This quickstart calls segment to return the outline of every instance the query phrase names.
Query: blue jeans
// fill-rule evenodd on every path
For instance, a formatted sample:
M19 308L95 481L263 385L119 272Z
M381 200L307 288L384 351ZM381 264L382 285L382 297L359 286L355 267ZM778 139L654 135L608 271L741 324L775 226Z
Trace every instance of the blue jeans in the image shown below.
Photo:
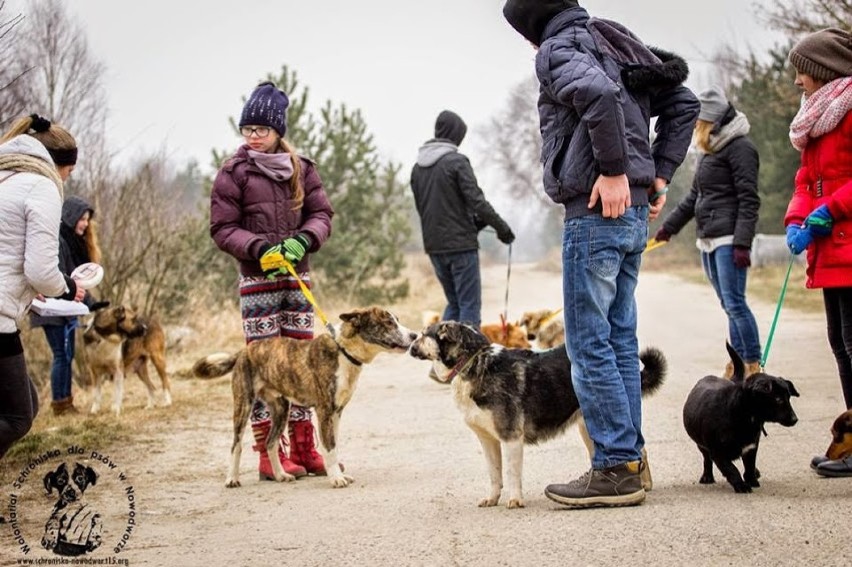
M762 357L758 328L754 317L746 302L745 291L746 293L747 268L738 268L733 261L733 245L723 245L709 253L701 252L701 258L704 271L719 299L728 319L729 334L731 345L744 361L759 362Z
M53 355L53 361L51 371L51 388L53 401L65 400L71 396L72 378L72 366L75 348L75 330L78 322L74 318L73 322L63 325L47 325L43 327L47 340Z
M644 441L641 431L641 385L637 330L637 311L635 295L641 258L648 236L648 206L633 206L617 219L606 219L598 214L566 219L563 237L563 285L566 346L572 366L572 380L590 437L594 444L592 468L601 469L640 459Z
M470 324L478 328L481 322L481 284L478 250L460 252L441 254L430 254L430 259L447 301L447 305L442 316L442 320L458 321Z

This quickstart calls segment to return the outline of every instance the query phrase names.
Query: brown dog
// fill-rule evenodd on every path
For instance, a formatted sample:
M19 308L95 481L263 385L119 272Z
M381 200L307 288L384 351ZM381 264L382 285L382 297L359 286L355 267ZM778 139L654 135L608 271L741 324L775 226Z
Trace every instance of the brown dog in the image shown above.
M847 411L838 416L831 427L832 441L826 453L826 457L831 460L839 460L847 458L852 452L852 409Z
M311 340L298 340L282 336L253 342L235 354L214 354L198 361L193 368L195 375L204 378L219 377L233 370L232 385L234 400L233 424L234 428L230 467L225 487L239 487L239 467L241 452L241 440L255 398L264 401L269 407L272 425L266 449L277 481L293 481L295 477L285 472L277 456L277 443L282 432L286 434L287 420L291 403L315 408L321 448L332 487L346 487L355 480L341 471L337 456L338 425L342 412L354 393L363 365L369 363L381 352L405 353L417 334L403 326L394 315L383 309L374 307L341 314L342 324L335 326L333 334L323 334Z
M100 412L102 399L102 385L106 378L113 378L114 388L112 409L116 416L120 414L123 399L125 366L122 355L123 346L129 338L143 336L145 329L132 309L124 306L115 306L96 311L83 336L87 359L94 383L93 401L90 412L94 414Z
M154 366L160 379L164 406L170 406L172 402L169 377L166 371L166 343L165 334L162 327L156 318L139 316L137 320L144 328L143 335L136 337L131 337L123 344L122 353L125 376L131 370L135 372L146 386L148 398L146 409L155 408L155 388L148 374L147 362L150 360Z
M522 348L526 349L531 348L530 342L527 338L526 334L519 323L515 323L505 322L503 315L501 313L500 318L502 322L493 324L485 324L481 325L481 332L493 343L500 344L508 348ZM422 314L423 327L426 328L441 321L441 316L438 312L432 311L424 311Z
M562 309L557 310L544 310L525 312L520 321L519 325L525 328L528 340L537 340L537 344L540 349L548 349L565 343L564 333L565 334L563 318L561 317Z

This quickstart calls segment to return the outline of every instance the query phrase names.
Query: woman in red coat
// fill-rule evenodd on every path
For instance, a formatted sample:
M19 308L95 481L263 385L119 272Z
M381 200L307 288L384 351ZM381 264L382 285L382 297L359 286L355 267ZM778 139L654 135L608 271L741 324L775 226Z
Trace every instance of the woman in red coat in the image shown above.
M794 146L802 152L801 165L796 175L794 194L789 204L785 218L788 244L795 255L808 249L807 288L823 288L829 342L837 362L846 408L852 410L852 111L852 33L832 28L810 34L797 43L788 57L797 72L795 84L804 90L802 106L791 124L790 139ZM826 476L852 476L852 457L831 462L825 457L815 457L811 465L820 474Z

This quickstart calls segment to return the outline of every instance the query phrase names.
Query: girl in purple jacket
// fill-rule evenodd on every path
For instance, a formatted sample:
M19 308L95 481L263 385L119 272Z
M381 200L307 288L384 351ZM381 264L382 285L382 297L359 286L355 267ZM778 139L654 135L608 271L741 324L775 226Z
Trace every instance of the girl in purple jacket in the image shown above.
M279 249L294 266L301 279L310 287L308 254L317 251L330 236L333 211L314 164L296 153L285 139L288 96L269 82L263 82L253 91L242 111L239 126L245 142L217 173L211 196L211 235L218 247L238 260L240 269L239 284L241 314L246 342L278 336L306 339L313 338L314 316L312 307L301 291L295 278L272 270L265 274L260 259L273 248ZM324 475L325 471L323 460L316 450L310 408L292 405L289 419L289 440L282 435L279 445L279 458L285 471L297 477L310 473ZM271 425L268 408L261 401L256 401L251 414L252 431L256 442L253 449L260 454L259 473L261 479L273 480L273 473L265 448Z

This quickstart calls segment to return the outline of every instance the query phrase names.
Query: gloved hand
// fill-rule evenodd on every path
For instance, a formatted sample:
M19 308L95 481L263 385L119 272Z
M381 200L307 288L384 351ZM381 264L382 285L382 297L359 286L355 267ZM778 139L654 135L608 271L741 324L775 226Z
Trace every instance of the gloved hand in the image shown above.
M797 255L804 251L809 246L813 240L813 236L810 227L804 227L799 225L791 224L786 228L787 238L787 244L793 254Z
M804 226L810 229L811 234L815 237L824 237L830 234L833 227L833 218L827 206L828 205L821 205L809 214L805 219Z
M737 268L746 268L751 265L750 256L750 250L748 247L740 246L733 246L733 262Z
M515 240L515 236L513 232L512 232L510 228L506 227L506 230L497 232L497 236L500 241L505 244L511 244Z
M304 256L311 243L310 238L306 235L301 233L283 240L281 244L282 251L287 260L294 264L299 262Z
M667 231L661 227L656 233L654 237L655 240L661 242L666 242L670 240L672 235Z
M261 249L260 266L266 276L270 277L284 267L285 256L281 244L271 246L267 244Z

